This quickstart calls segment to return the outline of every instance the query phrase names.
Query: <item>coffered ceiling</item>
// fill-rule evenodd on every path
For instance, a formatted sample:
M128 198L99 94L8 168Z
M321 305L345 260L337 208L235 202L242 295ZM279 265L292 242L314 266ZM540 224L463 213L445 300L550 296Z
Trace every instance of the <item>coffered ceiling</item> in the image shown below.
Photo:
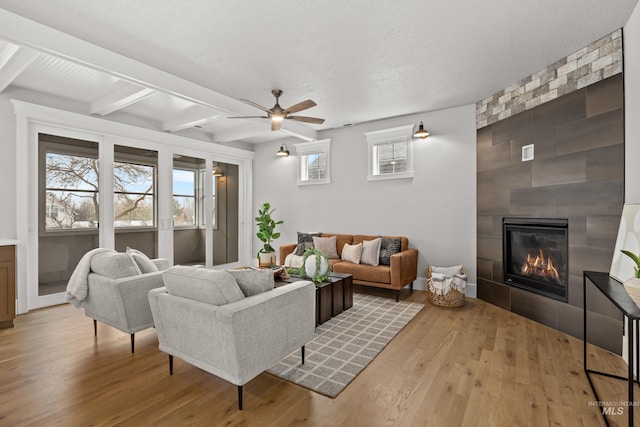
M213 142L259 143L292 135L305 140L315 139L319 130L378 119L471 104L491 94L625 25L638 0L607 0L467 1L406 0L372 1L249 0L232 2L217 0L172 1L168 0L0 0L0 89L19 87L67 98L86 106L86 113L115 119L122 113L143 118L157 129L169 132L193 132L195 128ZM267 119L227 119L235 115L261 115L261 111L240 101L245 98L269 108L275 103L270 91L275 88L282 89L281 105L285 107L310 98L319 105L299 114L327 119L322 126L286 121L282 131L271 132Z

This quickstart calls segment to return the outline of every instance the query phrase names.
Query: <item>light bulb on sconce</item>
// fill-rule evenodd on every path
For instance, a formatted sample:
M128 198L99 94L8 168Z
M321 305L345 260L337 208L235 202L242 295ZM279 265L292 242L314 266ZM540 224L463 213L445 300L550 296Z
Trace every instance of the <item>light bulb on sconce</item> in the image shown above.
M416 138L424 139L428 137L429 136L429 132L425 129L424 128L423 122L421 121L418 129L413 136Z
M289 152L287 148L286 144L282 144L280 148L275 155L283 157L288 157L290 153Z

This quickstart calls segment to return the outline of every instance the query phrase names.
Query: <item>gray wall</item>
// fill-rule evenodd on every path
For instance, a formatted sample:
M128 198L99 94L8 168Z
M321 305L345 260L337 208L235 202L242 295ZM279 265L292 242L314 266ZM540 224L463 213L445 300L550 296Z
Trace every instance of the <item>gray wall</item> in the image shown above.
M322 185L297 186L297 157L292 144L299 141L280 141L256 145L254 164L254 211L266 201L276 208L275 217L285 221L280 228L283 236L274 244L277 249L281 244L296 242L296 231L317 231L352 234L380 235L406 235L411 245L419 250L418 280L415 285L424 287L427 264L442 265L465 264L469 273L469 283L475 285L475 104L461 107L365 123L360 125L321 132L320 139L331 138L331 183ZM425 140L414 140L414 179L408 179L367 182L367 141L362 133L410 124L417 124L422 120L432 135ZM287 142L292 155L286 159L274 155L282 142ZM261 243L254 237L254 254Z

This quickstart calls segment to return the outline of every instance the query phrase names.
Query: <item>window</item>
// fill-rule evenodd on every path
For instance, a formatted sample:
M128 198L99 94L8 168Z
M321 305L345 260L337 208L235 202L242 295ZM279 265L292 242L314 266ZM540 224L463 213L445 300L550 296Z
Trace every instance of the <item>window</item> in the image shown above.
M122 146L114 146L113 179L114 201L114 227L119 228L155 227L155 177L157 157L157 152L148 150Z
M197 210L196 205L196 170L179 169L173 168L173 216L174 226L178 227L193 226L197 225L196 218L196 214Z
M413 125L399 127L365 133L368 145L369 157L368 180L396 179L401 178L413 178L412 139Z
M325 140L295 144L295 146L299 159L299 166L298 185L319 184L323 184L330 183L330 139Z
M96 229L98 225L98 159L89 155L64 153L66 150L51 148L52 143L46 151L45 190L45 197L44 222L46 231L77 229Z

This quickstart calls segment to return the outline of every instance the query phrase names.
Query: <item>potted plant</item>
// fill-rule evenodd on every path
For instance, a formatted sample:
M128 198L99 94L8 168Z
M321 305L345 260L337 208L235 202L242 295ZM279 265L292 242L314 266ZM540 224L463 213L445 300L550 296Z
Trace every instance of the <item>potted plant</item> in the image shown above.
M320 283L324 281L329 277L330 269L330 263L328 258L325 253L315 248L307 248L304 253L301 266L299 270L302 276L308 277L311 280L316 283Z
M276 254L274 249L271 244L273 241L280 237L280 232L275 231L276 226L282 224L284 221L275 221L272 217L274 210L269 203L264 203L258 213L258 215L255 219L257 224L258 230L256 235L261 242L263 242L263 246L257 254L259 267L268 267L276 265Z
M623 285L625 289L635 303L640 307L640 257L634 253L627 250L621 250L621 252L631 258L635 262L636 266L634 266L634 276L624 282Z

